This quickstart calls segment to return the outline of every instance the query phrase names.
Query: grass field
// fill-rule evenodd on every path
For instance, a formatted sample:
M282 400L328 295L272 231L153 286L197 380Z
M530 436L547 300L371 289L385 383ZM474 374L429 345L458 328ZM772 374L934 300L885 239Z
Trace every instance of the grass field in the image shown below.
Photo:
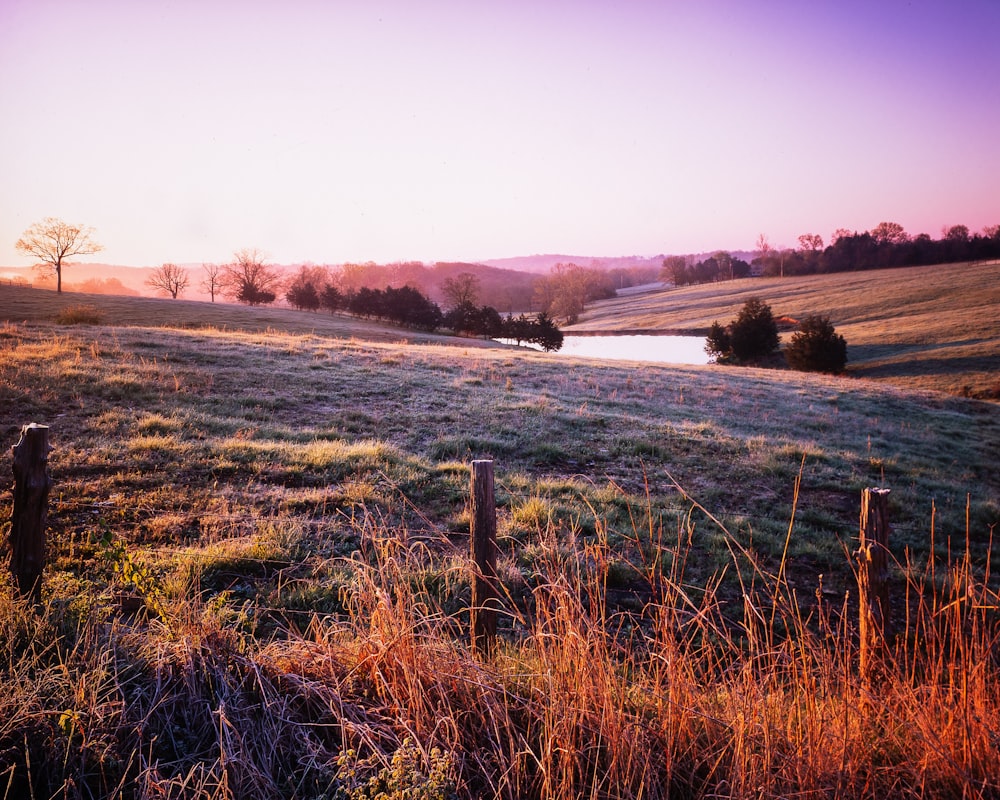
M775 315L800 319L813 313L828 316L848 343L848 374L906 386L995 399L1000 395L1000 262L946 265L789 278L758 278L665 290L596 303L566 332L627 330L705 332L714 320L725 323L734 318L749 296L759 296L770 304Z
M0 789L4 797L374 798L379 797L960 797L1000 795L1000 663L995 529L1000 517L1000 419L995 404L864 380L751 369L627 364L581 360L364 325L348 318L169 301L62 296L0 286L0 439L6 453L27 421L51 428L50 557L39 614L0 587ZM854 564L860 489L876 485L891 488L894 635L875 675L858 674ZM468 463L484 456L496 460L502 592L501 645L491 658L469 650ZM58 324L55 316L83 302L93 305L103 324Z

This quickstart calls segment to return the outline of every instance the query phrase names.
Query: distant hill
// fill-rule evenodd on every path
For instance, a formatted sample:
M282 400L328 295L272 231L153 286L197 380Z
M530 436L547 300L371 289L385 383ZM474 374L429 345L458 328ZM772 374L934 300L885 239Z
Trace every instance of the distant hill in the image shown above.
M539 274L548 273L556 265L561 263L612 270L633 267L660 266L664 256L624 256L606 257L557 254L540 254L527 256L485 260L479 263L502 269L519 270Z
M659 270L667 255L663 254L648 256L633 255L629 256L589 256L558 254L538 254L536 255L484 260L479 263L503 269L520 270L537 274L545 274L558 264L575 264L579 266L611 270L639 268L654 269ZM691 263L702 261L720 250L714 250L701 253L686 254L682 255ZM725 251L737 258L749 261L757 255L754 251Z

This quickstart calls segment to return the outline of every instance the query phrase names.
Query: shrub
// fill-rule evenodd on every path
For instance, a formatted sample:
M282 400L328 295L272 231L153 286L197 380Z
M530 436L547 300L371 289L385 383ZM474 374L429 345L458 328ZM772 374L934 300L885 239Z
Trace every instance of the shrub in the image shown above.
M303 278L298 278L289 285L285 295L286 300L297 309L302 310L317 311L321 305L321 296L315 284L307 279Z
M780 341L777 327L770 306L757 297L750 297L734 321L729 327L730 342L733 356L741 362L761 360L776 350Z
M236 299L240 302L251 306L273 303L276 299L276 294L270 290L260 289L249 285L245 285L237 292Z
M335 312L345 307L346 303L346 299L342 293L333 284L326 284L323 288L319 297L321 306L331 312Z
M847 348L846 341L842 335L836 333L834 327L828 318L815 315L806 317L800 324L799 329L793 336L785 351L785 355L789 365L796 370L837 373L843 370L847 361Z
M546 352L558 351L562 347L564 340L564 335L550 316L544 312L540 312L534 320L530 319L523 314L516 318L511 315L502 320L501 333L502 338L513 340L520 346L522 342L526 342L539 345Z
M86 324L94 325L101 324L104 319L103 313L96 306L85 304L80 304L65 307L56 317L57 324L69 325Z
M718 321L714 321L706 338L705 352L711 357L717 360L725 357L731 353L731 343L728 329L720 324Z
M530 340L538 344L545 352L552 352L560 350L564 340L564 336L555 323L546 313L542 312L537 317L535 323L536 326L534 334Z
M777 349L780 342L777 325L770 307L759 298L753 297L748 299L736 318L729 325L724 327L718 322L713 322L706 340L705 351L717 360L733 360L739 362L751 362L763 360Z

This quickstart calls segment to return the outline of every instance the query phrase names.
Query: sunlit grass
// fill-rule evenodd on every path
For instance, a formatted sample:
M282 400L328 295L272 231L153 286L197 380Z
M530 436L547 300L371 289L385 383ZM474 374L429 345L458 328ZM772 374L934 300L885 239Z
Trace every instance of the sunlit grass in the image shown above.
M208 797L364 796L369 786L423 787L430 796L580 797L692 796L966 796L999 792L991 766L1000 755L995 574L988 571L1000 509L1000 422L991 404L837 378L749 369L634 367L505 350L326 338L313 334L45 325L7 324L0 333L0 429L6 453L29 420L51 426L50 562L40 617L17 605L7 585L0 589L0 781L10 797L60 794L113 796L120 781L141 796ZM857 676L852 559L862 487L889 486L899 632L877 689ZM468 649L468 461L485 455L496 458L502 592L501 642L494 660L476 660ZM124 583L108 542L119 543L145 577Z
M56 597L38 617L11 603L9 590L0 594L2 737L16 736L7 777L14 791L60 789L67 780L105 797L124 779L144 794L184 786L179 796L273 797L305 785L326 792L367 786L406 747L412 748L413 768L395 776L398 791L437 786L428 796L566 797L723 796L743 798L797 794L868 796L990 796L998 790L994 763L1000 751L1000 683L995 655L998 597L966 555L912 570L898 590L907 632L890 642L876 674L858 674L852 621L841 600L815 585L820 604L803 619L791 584L750 567L740 623L731 624L710 579L700 588L690 580L691 543L714 525L683 521L674 532L639 512L633 536L653 533L644 567L628 567L599 537L578 551L547 537L534 544L536 569L508 600L507 634L492 660L476 660L463 636L468 566L453 556L434 566L424 543L409 543L407 531L359 520L343 523L361 544L353 557L331 556L334 538L317 537L294 525L263 525L261 533L173 553L174 571L157 579L164 617L125 620L98 595L66 605ZM646 584L647 598L626 613L610 603L616 587ZM715 531L724 543L740 546L725 529Z

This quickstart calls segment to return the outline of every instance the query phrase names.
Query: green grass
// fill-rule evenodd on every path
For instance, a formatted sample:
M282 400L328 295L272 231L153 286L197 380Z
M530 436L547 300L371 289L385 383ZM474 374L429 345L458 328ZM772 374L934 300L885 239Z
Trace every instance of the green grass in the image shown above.
M713 320L725 323L734 318L749 296L759 296L770 305L776 317L800 318L817 314L829 317L848 343L848 375L906 386L995 399L1000 398L1000 318L995 311L1000 305L1000 262L946 265L787 278L757 278L665 290L594 303L568 331L613 332L617 330L660 332L672 331L706 333Z
M119 780L170 797L367 797L382 789L515 797L842 794L997 791L989 764L999 755L996 671L989 658L997 578L986 573L1000 516L1000 419L995 404L857 379L758 369L620 365L433 337L406 342L385 328L370 340L345 317L336 331L261 329L254 309L223 308L226 325L144 326L147 301L116 299L105 316L128 325L61 325L41 314L19 322L25 304L56 295L0 294L0 449L9 453L23 423L51 426L50 560L37 619L0 586L0 780L10 796L67 794L114 796ZM896 587L929 587L938 599L901 604L897 616L931 645L930 658L902 648L887 691L895 705L873 711L853 671L854 548L861 488L890 487ZM493 663L478 661L468 652L468 461L490 455L496 459L503 644ZM955 718L947 675L966 676L966 717ZM931 629L957 613L950 636L969 634L957 656Z
M430 342L446 340L450 337L396 328L340 314L302 312L279 306L248 307L229 303L133 297L65 292L58 294L50 290L18 286L4 286L0 304L1 318L14 322L57 322L63 314L70 313L63 324L98 323L102 321L118 326L166 325L179 328L199 328L256 332L277 331L373 341L404 342ZM479 340L461 340L469 346L491 346ZM146 344L149 351L157 351L155 339Z
M801 538L849 541L856 523L856 503L861 487L884 484L893 489L897 543L919 556L927 553L927 518L934 503L939 524L963 530L968 493L972 517L990 525L1000 502L993 457L1000 446L1000 421L991 405L837 378L756 369L649 366L640 371L608 362L568 362L559 356L438 344L394 344L293 334L103 327L8 325L1 373L6 409L4 437L13 445L20 425L31 420L53 426L53 463L64 505L53 508L53 527L72 526L74 503L133 497L118 519L124 537L134 541L194 536L199 528L177 518L181 508L191 519L225 502L251 516L273 508L310 508L320 488L327 512L374 505L391 519L424 518L446 527L461 517L463 478L436 465L493 456L502 475L526 475L527 482L510 490L510 509L533 497L557 503L559 525L593 532L591 505L619 525L628 522L602 498L599 488L611 482L633 503L651 502L658 513L680 515L688 505L677 486L749 537L752 527L766 557L774 559L781 550L763 532L784 530L791 513L791 491L802 469ZM802 541L810 556L792 569L845 573L838 550ZM569 491L552 489L552 479L572 478Z

